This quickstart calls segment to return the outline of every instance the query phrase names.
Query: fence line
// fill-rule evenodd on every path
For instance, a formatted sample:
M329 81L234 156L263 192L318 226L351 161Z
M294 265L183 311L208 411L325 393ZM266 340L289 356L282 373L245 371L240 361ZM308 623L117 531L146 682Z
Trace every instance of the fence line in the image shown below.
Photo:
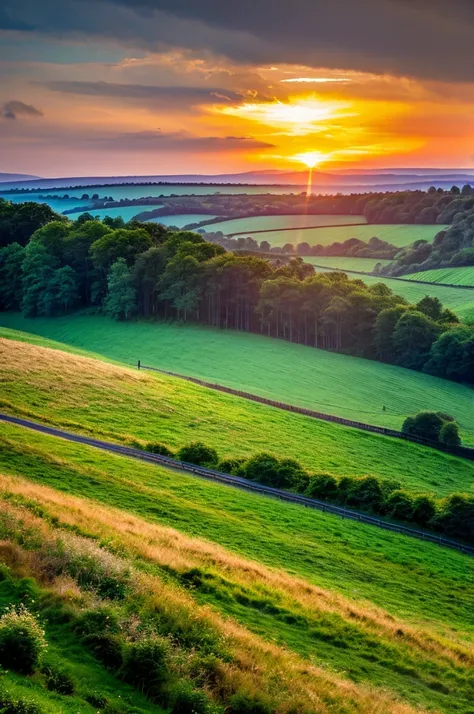
M324 512L405 535L457 550L470 556L474 556L474 548L453 540L424 531L398 525L346 508L332 505L319 500L310 498L279 489L265 486L249 480L168 457L151 453L132 447L128 447L77 434L45 425L29 420L0 413L0 420L32 429L40 432L122 455L161 465L214 481L252 492L257 492L287 502L293 503Z
M158 368L144 365L138 359L137 368L152 371L178 378L209 388L287 411L338 424L409 441L434 448L438 450L474 461L474 448L462 446L448 446L419 437L406 434L396 430L385 427L381 427L340 417L294 405L288 404L231 388L220 384L212 383L193 377L172 372Z

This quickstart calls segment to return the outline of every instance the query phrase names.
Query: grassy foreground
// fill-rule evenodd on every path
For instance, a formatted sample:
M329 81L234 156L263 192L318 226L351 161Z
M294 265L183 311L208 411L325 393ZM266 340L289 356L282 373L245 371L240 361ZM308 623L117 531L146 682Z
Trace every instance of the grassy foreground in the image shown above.
M136 365L138 358L144 364L218 383L281 401L364 422L399 429L407 415L426 409L452 414L459 422L465 443L474 443L474 427L473 390L469 387L421 373L364 359L332 353L257 335L194 326L159 323L133 322L119 323L100 316L86 315L73 315L62 318L42 318L26 319L15 313L0 313L0 325L39 335L131 365Z
M270 711L408 714L409 706L443 712L469 713L474 683L470 672L474 661L474 624L471 611L474 560L457 553L326 515L310 511L4 424L0 461L3 500L0 521L10 517L10 530L21 545L40 527L43 541L63 530L62 537L92 537L132 567L145 600L152 598L154 611L168 612L176 632L190 618L220 654L223 644L235 678L244 663L260 692L278 691L279 707ZM20 528L11 529L12 519L20 516L25 524ZM292 696L300 696L298 707L287 709ZM73 603L84 597L75 585ZM132 585L128 596L133 604L135 597Z
M298 459L309 471L361 476L368 473L399 481L407 488L443 496L456 491L472 492L474 485L474 463L422 446L344 427L286 412L197 386L180 379L131 369L41 346L9 339L0 339L0 377L2 381L1 410L111 440L129 442L133 439L161 442L175 449L197 439L215 447L221 457L244 457L266 450L278 456ZM24 338L60 347L41 338L25 335Z

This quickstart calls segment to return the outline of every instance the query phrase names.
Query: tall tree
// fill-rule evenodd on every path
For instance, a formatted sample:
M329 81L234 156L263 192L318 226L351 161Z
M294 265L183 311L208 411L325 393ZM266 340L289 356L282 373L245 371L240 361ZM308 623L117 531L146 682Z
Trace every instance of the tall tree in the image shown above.
M108 289L106 297L103 304L103 309L105 314L117 320L122 320L129 319L136 312L136 295L133 283L131 271L124 258L119 258L111 267L107 281Z

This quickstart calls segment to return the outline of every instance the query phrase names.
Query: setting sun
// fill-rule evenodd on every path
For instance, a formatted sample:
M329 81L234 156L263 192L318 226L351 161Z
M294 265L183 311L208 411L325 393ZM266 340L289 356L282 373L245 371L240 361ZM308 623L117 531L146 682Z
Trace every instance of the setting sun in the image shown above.
M308 168L313 168L318 165L327 160L328 156L320 152L316 151L312 151L303 153L294 156L294 160L304 163Z

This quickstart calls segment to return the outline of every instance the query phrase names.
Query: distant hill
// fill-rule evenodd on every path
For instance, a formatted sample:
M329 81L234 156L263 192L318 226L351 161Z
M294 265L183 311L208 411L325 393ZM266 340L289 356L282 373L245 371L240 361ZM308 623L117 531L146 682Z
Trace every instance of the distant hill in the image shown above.
M262 185L260 186L283 185L303 190L307 186L308 174L307 170L299 171L264 170L249 172L211 175L201 174L187 174L140 176L63 177L51 178L26 177L21 175L7 174L0 174L1 189L24 188L36 188L40 189L86 187L105 185L162 183L169 184ZM474 184L474 169L383 169L378 171L372 170L364 170L324 172L314 171L312 177L313 189L321 193L360 193L373 190L380 191L388 191L414 189L427 190L431 185L448 190L453 185L461 186L467 183Z
M5 182L9 183L21 181L26 181L38 179L41 177L26 174L6 173L0 173L0 183L5 183Z

